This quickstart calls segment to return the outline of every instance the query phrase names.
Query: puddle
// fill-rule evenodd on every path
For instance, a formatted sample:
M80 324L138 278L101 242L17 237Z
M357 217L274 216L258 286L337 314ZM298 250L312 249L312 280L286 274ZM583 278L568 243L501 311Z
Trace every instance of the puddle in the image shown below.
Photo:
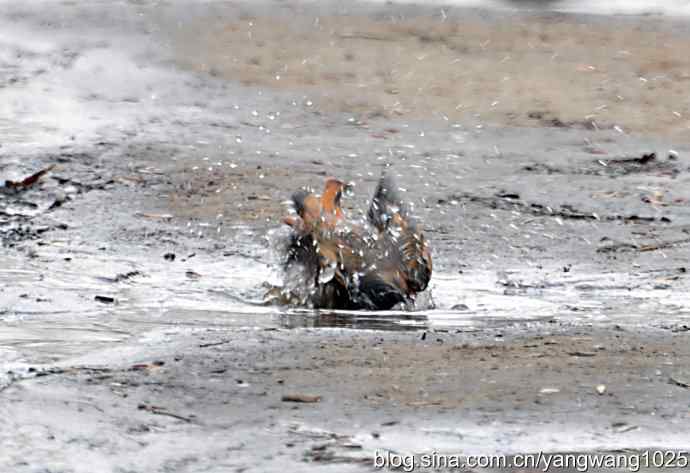
M262 263L267 258L265 249L255 248L249 256L230 256L218 260L202 255L170 262L128 252L128 259L106 255L64 254L59 249L47 250L31 260L9 258L8 263L0 271L0 284L4 286L0 307L0 355L6 362L51 361L84 353L167 327L172 328L338 328L399 331L436 330L481 331L487 329L508 329L556 321L586 324L656 324L687 323L690 319L690 305L680 292L656 289L647 274L569 274L527 269L497 273L493 271L470 271L460 275L436 273L430 285L434 308L411 312L399 311L366 312L314 310L261 305L264 282L276 283L281 278L272 262Z

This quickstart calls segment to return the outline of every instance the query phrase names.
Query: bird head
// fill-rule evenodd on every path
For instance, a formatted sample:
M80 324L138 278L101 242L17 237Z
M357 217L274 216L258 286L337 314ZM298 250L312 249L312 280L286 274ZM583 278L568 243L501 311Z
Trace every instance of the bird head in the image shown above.
M323 193L321 197L321 208L324 218L328 221L344 219L344 216L341 205L342 196L347 187L345 183L335 178L331 177L326 179Z

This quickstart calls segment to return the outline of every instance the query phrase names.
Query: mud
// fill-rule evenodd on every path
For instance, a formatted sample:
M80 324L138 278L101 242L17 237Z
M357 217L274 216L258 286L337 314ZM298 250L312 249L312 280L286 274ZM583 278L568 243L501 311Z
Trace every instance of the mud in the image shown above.
M682 102L669 87L628 94L636 114L610 107L596 127L585 114L601 105L588 72L566 73L545 66L539 83L532 76L554 41L576 63L597 46L608 84L630 86L630 71L658 56L647 40L663 30L668 55L690 39L682 19L539 14L401 5L306 3L149 3L86 4L54 2L35 7L7 4L0 20L0 182L17 182L55 164L36 184L0 193L0 414L2 418L0 464L2 471L371 471L374 451L484 453L639 451L650 448L687 449L690 313L687 270L690 241L689 144L679 122L667 122ZM354 183L356 191L346 204L352 214L364 208L383 167L388 165L427 231L435 255L431 289L414 312L324 312L262 305L265 284L279 283L278 256L284 200L299 186L318 186L328 174ZM529 71L519 89L501 89L499 112L456 109L455 92L469 98L468 104L496 102L496 85L471 87L497 68L513 40L516 71ZM465 84L444 73L448 53L466 42ZM437 92L419 91L419 79L398 71L437 72ZM551 85L548 112L529 115L545 82ZM392 84L362 83L374 61ZM540 40L533 57L515 39L525 35ZM617 37L637 59L620 59ZM658 67L681 73L685 59ZM317 70L297 67L308 52ZM392 54L400 50L396 64L375 60ZM452 112L442 103L453 97Z

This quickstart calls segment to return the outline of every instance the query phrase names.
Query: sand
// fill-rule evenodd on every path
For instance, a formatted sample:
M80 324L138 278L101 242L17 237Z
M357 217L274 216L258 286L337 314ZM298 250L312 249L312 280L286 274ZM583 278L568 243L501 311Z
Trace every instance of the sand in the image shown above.
M447 120L467 124L486 124L520 126L575 126L619 129L623 132L665 135L683 139L690 125L690 99L686 93L690 76L690 61L686 53L690 45L687 32L670 21L647 17L618 18L615 28L603 17L549 13L496 13L489 15L454 8L370 7L373 11L358 14L354 6L337 15L324 6L323 11L286 4L268 12L245 11L234 18L208 18L184 27L172 42L178 62L191 69L245 84L281 90L298 90L324 110L346 113L358 117L394 117Z

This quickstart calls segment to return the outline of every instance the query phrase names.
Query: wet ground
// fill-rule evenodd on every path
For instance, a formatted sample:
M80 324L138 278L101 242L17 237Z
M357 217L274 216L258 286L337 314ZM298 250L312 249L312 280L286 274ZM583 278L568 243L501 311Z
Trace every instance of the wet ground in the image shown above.
M690 307L688 274L690 142L682 137L686 104L670 92L648 90L635 106L637 116L608 112L601 120L580 111L597 109L603 96L577 93L577 107L564 100L541 101L542 109L502 95L498 113L478 109L496 100L475 87L467 113L437 111L443 94L426 103L411 84L420 79L385 70L395 89L372 83L351 102L361 78L342 80L323 55L321 71L294 71L295 56L324 41L324 31L256 39L242 28L251 23L270 26L291 16L318 26L320 17L346 42L365 24L367 37L350 60L354 71L366 70L382 41L425 49L429 42L407 23L389 30L389 18L471 22L477 34L487 34L486 25L522 21L526 30L544 28L544 19L535 14L357 4L342 15L342 5L51 3L38 9L12 5L0 19L0 180L17 182L50 165L56 166L33 186L4 186L0 194L0 430L2 471L368 471L376 448L408 453L433 450L467 454L688 448ZM430 291L414 312L318 313L307 309L263 306L264 283L280 283L277 250L283 201L302 184L318 186L327 174L355 183L356 194L347 203L352 214L364 208L383 166L389 166L422 221L432 245L435 265ZM683 20L619 18L622 31L656 31L667 25L677 42L687 41ZM490 50L485 57L470 48L486 65L468 64L475 82L501 49ZM294 67L277 73L266 66L266 57L283 57ZM622 65L601 79L604 87L629 75ZM562 28L599 18L559 16ZM590 92L591 77L570 85ZM238 57L255 68L232 66ZM675 74L683 64L662 65Z

